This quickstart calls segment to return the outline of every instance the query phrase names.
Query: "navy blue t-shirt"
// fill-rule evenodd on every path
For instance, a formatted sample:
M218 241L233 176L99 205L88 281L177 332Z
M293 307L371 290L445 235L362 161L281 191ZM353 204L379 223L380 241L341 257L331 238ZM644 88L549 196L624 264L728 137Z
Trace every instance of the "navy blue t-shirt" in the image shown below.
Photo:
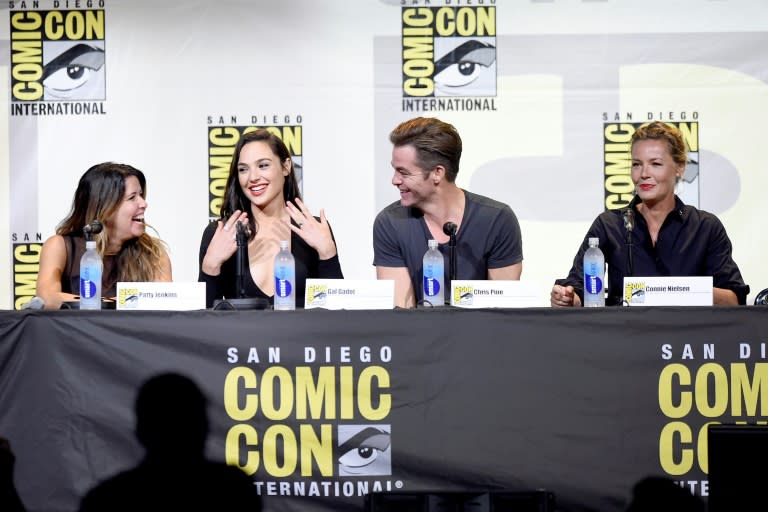
M520 263L523 259L521 233L518 221L513 211L508 205L483 196L465 191L465 209L459 230L456 237L456 279L481 280L487 279L487 270ZM407 267L418 303L423 300L422 277L423 258L428 246L428 240L432 238L422 212L415 208L401 206L398 200L377 214L373 229L374 265L386 267ZM448 244L440 244L438 248L444 257L445 282L448 283L449 263Z

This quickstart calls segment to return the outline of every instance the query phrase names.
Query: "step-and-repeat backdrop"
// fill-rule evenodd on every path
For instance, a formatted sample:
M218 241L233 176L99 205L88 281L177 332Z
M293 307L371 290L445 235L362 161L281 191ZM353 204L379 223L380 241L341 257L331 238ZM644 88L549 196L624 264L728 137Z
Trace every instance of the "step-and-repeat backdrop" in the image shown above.
M768 247L768 235L760 220L768 177L762 170L761 122L768 108L768 5L759 1L720 1L642 2L554 0L440 0L290 1L5 0L0 21L0 69L7 80L1 81L0 124L0 260L0 307L16 309L33 296L41 245L68 211L79 175L96 162L130 162L148 175L148 220L170 248L175 280L195 281L200 237L208 219L216 215L234 145L243 130L264 126L283 136L294 156L307 203L314 212L324 207L334 229L345 276L359 279L374 278L371 226L377 211L398 197L391 180L389 132L398 122L414 116L436 116L456 125L466 144L458 181L462 187L509 203L521 221L525 257L523 278L540 283L543 304L553 280L565 275L590 221L604 209L625 206L633 191L626 143L635 127L650 120L663 120L681 127L690 146L690 160L679 192L683 200L720 216L733 242L735 258L754 293L768 285L761 256Z

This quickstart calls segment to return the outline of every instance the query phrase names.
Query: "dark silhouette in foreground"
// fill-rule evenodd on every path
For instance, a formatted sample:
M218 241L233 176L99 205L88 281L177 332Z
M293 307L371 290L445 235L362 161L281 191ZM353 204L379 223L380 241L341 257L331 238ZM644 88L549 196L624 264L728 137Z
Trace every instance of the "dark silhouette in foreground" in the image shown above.
M626 512L705 512L704 502L698 497L668 478L662 477L646 477L635 484L632 491L632 498Z
M7 439L0 437L0 511L15 512L24 512L25 508L19 496L15 487L13 473L14 471L15 457L11 449L10 444Z
M205 443L208 433L207 402L201 391L193 381L181 375L168 373L151 378L140 388L135 405L137 438L146 450L146 456L137 467L118 474L99 484L82 499L80 512L158 510L236 510L246 512L257 512L261 510L261 501L252 480L238 468L207 460L204 455Z

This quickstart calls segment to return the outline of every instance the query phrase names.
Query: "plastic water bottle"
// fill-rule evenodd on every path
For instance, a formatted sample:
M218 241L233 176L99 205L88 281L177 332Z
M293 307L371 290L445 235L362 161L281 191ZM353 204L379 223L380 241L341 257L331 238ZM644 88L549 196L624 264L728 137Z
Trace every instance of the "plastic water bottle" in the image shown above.
M96 310L101 309L102 303L102 278L103 266L102 261L96 249L96 242L91 240L86 242L86 250L80 261L80 309L87 310Z
M425 254L423 260L423 299L428 302L433 306L443 306L445 303L444 278L444 259L442 254L438 249L438 242L431 238L428 242L428 249Z
M605 267L604 256L602 252L599 248L599 238L589 238L589 247L584 254L583 260L584 282L584 307L605 307L605 289L604 291Z
M276 255L274 266L275 283L274 310L294 310L296 301L295 286L295 260L288 247L288 241L281 240L280 245L281 251Z

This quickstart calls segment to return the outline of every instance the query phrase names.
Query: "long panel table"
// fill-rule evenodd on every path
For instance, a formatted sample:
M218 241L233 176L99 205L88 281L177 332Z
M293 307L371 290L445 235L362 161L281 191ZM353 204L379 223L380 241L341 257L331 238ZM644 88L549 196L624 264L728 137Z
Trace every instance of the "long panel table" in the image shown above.
M768 411L768 307L702 308L660 308L473 310L441 309L377 311L143 312L109 311L0 312L0 435L10 439L17 457L16 482L30 511L74 511L83 493L101 479L138 463L143 451L133 434L133 402L137 388L150 376L171 370L192 377L210 398L208 456L241 466L254 479L268 511L362 511L365 493L382 490L517 490L545 489L554 493L560 510L623 511L633 483L646 475L667 475L701 495L708 494L705 426L709 422L765 422ZM370 432L377 434L378 443L359 442Z

